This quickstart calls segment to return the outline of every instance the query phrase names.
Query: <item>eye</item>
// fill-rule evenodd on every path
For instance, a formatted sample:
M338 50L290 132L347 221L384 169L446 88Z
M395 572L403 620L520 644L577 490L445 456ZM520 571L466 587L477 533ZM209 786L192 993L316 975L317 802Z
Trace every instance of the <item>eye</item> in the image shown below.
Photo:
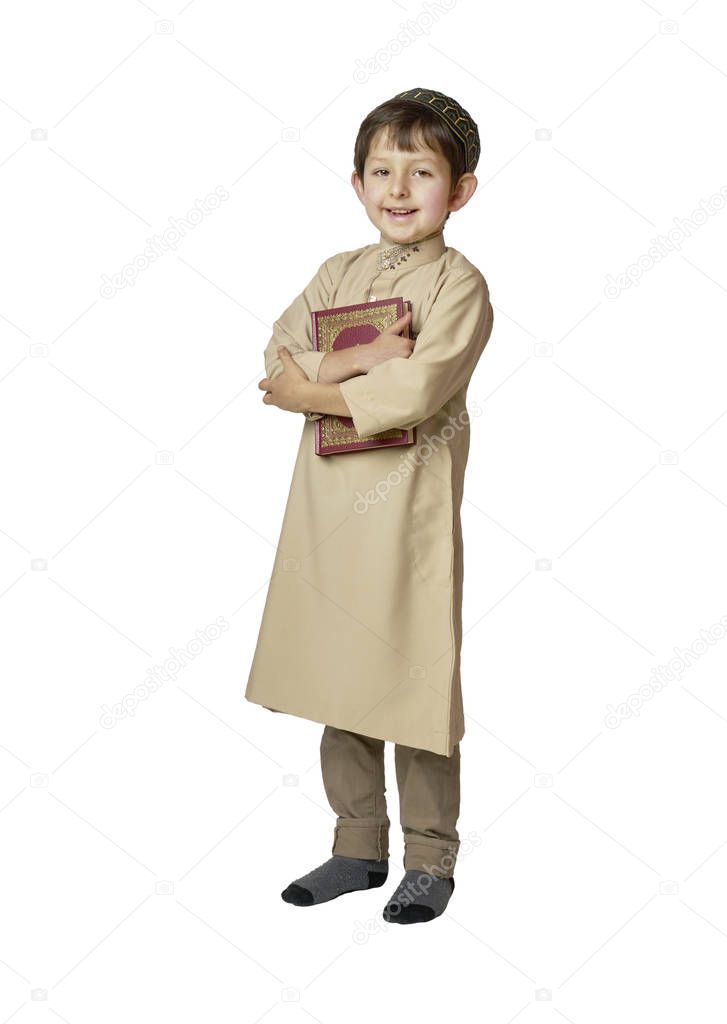
M373 176L380 176L380 174L388 174L388 170L384 168L378 168L372 172ZM415 171L415 173L420 173L424 175L431 176L431 172L424 168L420 168Z

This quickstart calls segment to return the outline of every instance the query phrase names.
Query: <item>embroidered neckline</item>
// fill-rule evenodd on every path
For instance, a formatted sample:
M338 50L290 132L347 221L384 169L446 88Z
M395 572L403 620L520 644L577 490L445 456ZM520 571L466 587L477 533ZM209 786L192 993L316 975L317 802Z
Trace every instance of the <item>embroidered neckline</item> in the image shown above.
M377 267L378 271L392 269L407 260L411 253L420 251L418 243L402 243L379 251L377 254Z
M391 240L382 236L375 250L377 274L386 271L396 270L405 266L417 267L423 264L441 257L447 250L444 240L442 230L410 242L395 243Z

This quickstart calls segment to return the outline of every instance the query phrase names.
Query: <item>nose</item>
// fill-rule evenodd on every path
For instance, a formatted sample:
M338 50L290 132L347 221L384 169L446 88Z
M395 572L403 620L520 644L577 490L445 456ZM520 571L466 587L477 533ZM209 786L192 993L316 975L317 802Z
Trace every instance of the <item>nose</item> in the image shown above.
M390 191L393 196L400 196L406 194L406 190L403 177L395 177L393 174L390 179Z

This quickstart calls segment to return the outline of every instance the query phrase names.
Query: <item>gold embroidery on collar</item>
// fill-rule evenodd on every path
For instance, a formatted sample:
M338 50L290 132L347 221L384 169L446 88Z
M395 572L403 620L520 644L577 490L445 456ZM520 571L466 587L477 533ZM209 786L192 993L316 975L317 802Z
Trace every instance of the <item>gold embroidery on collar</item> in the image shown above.
M411 253L420 251L417 243L403 243L382 250L377 253L377 267L378 271L391 269L406 261Z

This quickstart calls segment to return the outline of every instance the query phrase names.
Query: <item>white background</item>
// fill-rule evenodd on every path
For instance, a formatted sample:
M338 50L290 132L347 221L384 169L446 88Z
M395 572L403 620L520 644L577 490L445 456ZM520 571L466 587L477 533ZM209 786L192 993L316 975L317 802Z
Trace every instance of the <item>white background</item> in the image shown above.
M726 10L715 0L640 2L394 2L243 5L216 0L176 4L5 2L0 45L0 185L2 200L0 319L0 624L3 656L0 737L0 1021L366 1022L386 1019L587 1022L723 1019L727 915L727 702L724 691L727 645L711 629L726 613L725 223ZM457 887L445 915L424 927L385 925L380 911L404 870L391 746L386 750L392 861L387 886L303 910L283 903L280 890L330 855L334 820L319 779L319 724L269 712L243 698L303 418L262 404L263 353L273 322L330 254L379 241L349 183L356 130L371 107L414 85L455 96L479 123L482 145L476 196L448 221L444 238L483 271L491 290L496 326L468 390L473 432L462 516L466 557L462 677L466 716ZM120 290L101 287L219 187L229 196ZM169 657L169 649L196 651L177 675L107 729L101 718ZM228 628L195 650L194 637L221 616ZM676 648L689 665L666 675ZM404 22L413 41L396 47ZM635 282L607 291L625 273Z

